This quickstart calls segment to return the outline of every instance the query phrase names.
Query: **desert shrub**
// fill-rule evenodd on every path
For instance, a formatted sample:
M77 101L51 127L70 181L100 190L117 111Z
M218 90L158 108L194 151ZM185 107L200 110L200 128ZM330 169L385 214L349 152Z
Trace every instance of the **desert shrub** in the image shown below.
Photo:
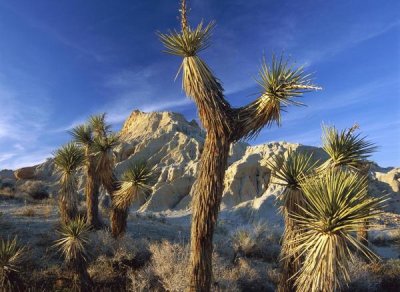
M189 258L189 246L175 243L171 243L167 241L163 241L162 243L152 243L149 247L152 254L152 265L155 273L159 278L165 290L172 291L184 291L188 287L189 281L189 270L187 266Z
M43 182L39 181L35 181L29 180L22 184L19 188L19 190L23 192L28 194L29 196L35 200L41 200L49 198L49 194L46 186Z
M0 189L2 190L6 190L13 191L15 188L15 182L13 180L7 179L4 179L0 180Z
M242 257L251 257L260 258L264 259L268 261L275 261L278 259L280 250L279 241L279 235L276 230L263 223L257 223L255 224L242 226L237 229L232 233L231 240L235 255L234 256L235 258Z
M392 259L387 261L369 264L365 263L362 259L357 259L350 266L350 276L352 280L349 284L349 286L343 291L398 291L398 287L400 287L400 259Z
M154 275L158 278L164 289L168 291L185 291L189 283L189 271L187 267L189 259L189 246L185 244L171 243L167 241L150 244L150 250L152 253L152 259L151 264L148 269L152 269L153 275L147 269L146 274L136 275L135 281L140 281L135 285L148 285L154 280ZM214 252L213 255L213 268L214 280L212 286L212 291L273 291L273 286L270 281L266 272L267 268L267 264L261 261L244 259L240 259L233 265L230 260L223 257Z
M147 264L143 269L137 270L130 270L127 274L128 279L129 283L127 289L129 291L136 291L140 292L149 291L164 291L164 288L160 284L159 279L156 275L152 266Z

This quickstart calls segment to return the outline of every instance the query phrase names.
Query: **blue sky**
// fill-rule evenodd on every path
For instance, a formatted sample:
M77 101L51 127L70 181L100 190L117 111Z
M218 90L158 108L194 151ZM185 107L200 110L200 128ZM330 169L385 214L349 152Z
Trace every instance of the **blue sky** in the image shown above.
M132 110L170 110L182 113L190 120L196 117L196 108L182 93L180 80L173 81L181 60L161 53L162 47L156 36L156 32L178 27L177 0L115 1L107 0L26 0L0 1L0 168L14 168L41 162L69 138L66 130L86 119L89 115L106 111L116 131ZM286 55L299 65L305 65L308 71L314 74L315 83L323 87L323 91L306 95L302 100L308 107L291 108L285 113L282 126L263 130L257 138L248 142L255 144L282 140L320 146L321 123L333 124L340 128L352 126L356 121L361 127L361 132L380 147L373 159L383 166L400 166L400 2L396 0L328 1L324 0L304 1L251 1L232 0L226 1L190 0L190 18L192 25L204 20L217 20L212 46L202 55L223 82L227 98L234 106L244 105L257 97L258 89L254 80L263 55L268 59L273 53Z

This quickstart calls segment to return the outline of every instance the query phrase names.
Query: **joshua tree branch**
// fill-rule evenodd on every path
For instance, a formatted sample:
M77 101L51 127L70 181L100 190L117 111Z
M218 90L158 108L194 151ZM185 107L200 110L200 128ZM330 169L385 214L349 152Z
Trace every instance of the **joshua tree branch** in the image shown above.
M275 122L280 126L281 120L281 110L288 105L303 105L303 104L289 99L289 97L302 95L305 92L322 89L312 85L292 85L283 88L281 92L276 92L274 95L267 92L263 93L260 97L246 106L234 110L233 117L235 120L235 132L232 136L232 140L235 141L245 138L250 138L256 136L263 127L270 126ZM289 96L284 96L289 94Z

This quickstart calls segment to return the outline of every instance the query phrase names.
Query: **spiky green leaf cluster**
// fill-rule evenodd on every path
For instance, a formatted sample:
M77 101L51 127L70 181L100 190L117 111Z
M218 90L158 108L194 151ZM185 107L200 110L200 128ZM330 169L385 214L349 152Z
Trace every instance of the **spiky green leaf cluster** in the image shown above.
M300 183L305 199L305 204L302 208L303 212L299 214L291 214L293 219L302 231L300 235L292 241L294 248L290 251L294 255L304 256L303 264L295 282L298 291L335 291L350 280L348 263L353 260L352 249L359 251L372 260L377 258L370 250L354 237L354 233L365 220L378 217L385 198L373 198L367 195L368 184L367 177L361 175L340 170L329 170L320 175L306 179Z
M322 140L323 144L323 148L329 156L329 159L321 166L322 168L337 167L345 167L356 170L360 169L373 152L375 152L377 148L374 144L366 140L366 137L362 137L358 134L355 133L357 126L339 131L335 127L323 126L323 135Z
M169 54L185 57L189 57L197 55L200 51L204 50L209 46L212 33L212 29L214 28L215 24L214 22L210 22L208 25L204 26L202 21L197 27L193 30L189 28L185 29L181 32L175 30L168 33L169 34L158 33L160 39L166 48L165 52Z
M4 240L0 240L0 266L1 274L12 272L19 272L21 268L21 265L23 261L25 256L26 248L18 245L17 237L14 237L11 241L11 239Z
M67 262L71 262L82 259L83 260L87 260L88 256L88 251L87 247L89 240L89 236L90 226L87 225L84 218L79 217L74 220L72 220L65 224L63 224L58 232L60 234L61 238L55 241L54 246L58 248L65 258Z
M128 169L124 173L122 176L121 185L120 189L114 194L114 198L113 203L115 207L119 208L124 209L128 208L134 199L141 193L145 193L151 190L150 184L151 184L153 180L153 174L154 170L147 165L146 162L141 161L130 165Z
M93 133L92 129L90 125L82 124L84 125L79 125L73 128L69 133L72 137L75 143L76 142L79 146L89 147L92 145L93 141Z
M304 93L320 89L320 88L312 84L309 74L306 74L303 67L295 68L289 65L288 61L284 61L282 57L277 58L273 55L271 65L267 64L264 57L259 73L259 78L256 80L261 88L261 97L259 100L259 109L269 113L269 117L270 123L275 122L280 126L281 120L281 112L286 106L293 105L305 105L293 99L302 96Z
M54 162L56 166L61 172L69 174L75 172L77 168L81 166L84 160L84 154L81 148L74 143L68 143L57 150L54 154Z
M268 161L267 163L272 172L272 176L275 184L281 185L291 189L300 189L300 182L309 174L313 171L318 161L313 161L312 154L308 154L298 151L289 150L286 158L283 154L272 157L272 161Z
M89 124L93 131L94 135L94 136L98 138L107 136L109 132L110 134L111 129L111 125L107 124L106 121L106 113L101 113L103 114L94 115L90 116L89 120Z

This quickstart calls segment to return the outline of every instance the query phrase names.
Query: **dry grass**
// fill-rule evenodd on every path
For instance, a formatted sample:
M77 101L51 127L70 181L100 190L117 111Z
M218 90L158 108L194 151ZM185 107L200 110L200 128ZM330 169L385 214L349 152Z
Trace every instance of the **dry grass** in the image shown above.
M181 243L171 243L167 241L159 243L151 243L149 246L152 256L150 264L143 269L136 271L131 271L127 274L130 281L130 291L184 291L188 288L189 280L188 262L189 260L189 245ZM228 259L215 253L213 255L213 268L214 278L212 286L212 291L273 291L273 286L269 277L267 271L273 269L266 262L256 260L240 259L234 264Z
M400 259L394 259L379 263L369 264L366 263L360 259L357 259L350 267L350 273L351 281L349 285L345 291L390 291L398 291L398 287L400 287Z
M232 246L234 250L234 255L235 259L242 257L249 257L260 258L265 260L275 262L278 260L280 249L279 243L280 237L277 231L265 224L261 223L257 223L252 225L246 225L239 228L232 233L231 238Z

